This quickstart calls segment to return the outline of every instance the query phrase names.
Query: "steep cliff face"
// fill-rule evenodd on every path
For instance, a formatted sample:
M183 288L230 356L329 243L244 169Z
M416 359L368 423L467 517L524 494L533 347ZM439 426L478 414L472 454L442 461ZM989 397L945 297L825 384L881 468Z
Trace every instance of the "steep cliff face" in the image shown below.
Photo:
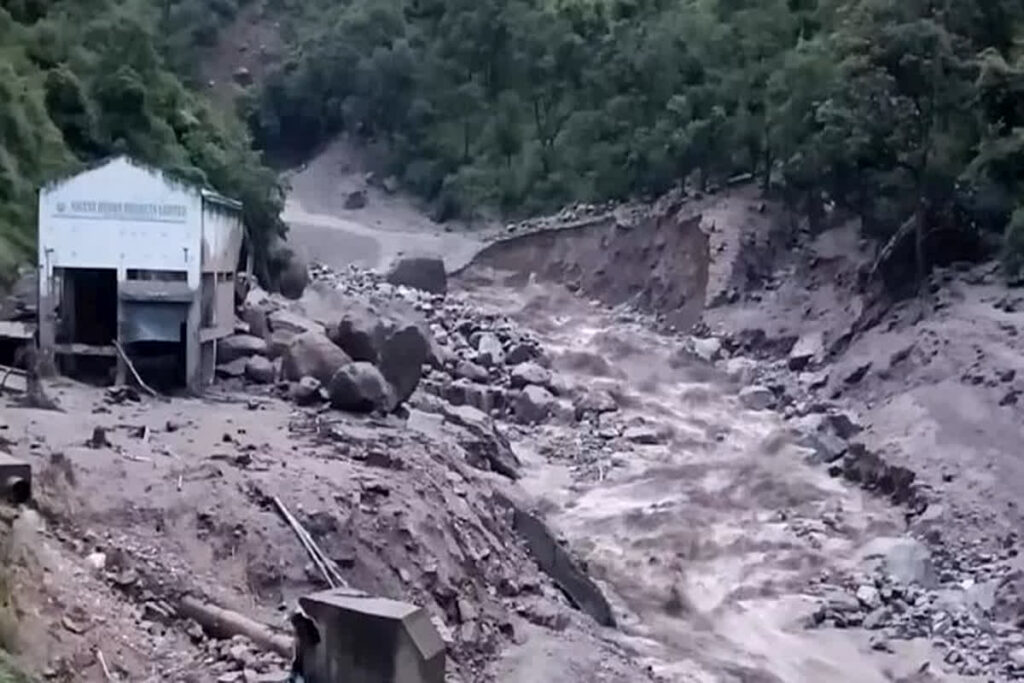
M709 239L701 227L701 214L673 209L628 223L618 221L610 215L564 227L544 230L500 240L483 249L457 276L470 282L477 277L508 273L502 277L510 285L531 279L560 282L572 289L610 305L629 303L643 310L663 314L668 322L680 329L688 329L698 321L703 310L709 275Z

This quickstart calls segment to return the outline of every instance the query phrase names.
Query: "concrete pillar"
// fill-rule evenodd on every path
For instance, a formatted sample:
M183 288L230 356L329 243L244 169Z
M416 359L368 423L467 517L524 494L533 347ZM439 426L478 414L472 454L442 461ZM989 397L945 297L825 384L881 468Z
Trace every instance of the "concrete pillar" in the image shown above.
M186 347L185 353L186 367L186 383L189 390L196 394L202 393L202 351L200 339L200 331L201 297L196 295L190 303L187 317L185 341Z
M56 342L56 331L55 300L53 288L52 269L48 263L48 251L38 264L37 297L37 311L38 339L40 358L44 367L54 368L54 346Z
M300 605L308 619L297 624L297 662L307 683L445 683L445 645L426 612L419 607L346 589L334 589L300 598Z
M117 342L125 349L123 332L124 322L124 308L121 297L121 284L127 280L127 269L123 266L118 266L116 278L117 282ZM116 359L116 370L115 385L120 386L126 384L127 378L127 365L119 353Z

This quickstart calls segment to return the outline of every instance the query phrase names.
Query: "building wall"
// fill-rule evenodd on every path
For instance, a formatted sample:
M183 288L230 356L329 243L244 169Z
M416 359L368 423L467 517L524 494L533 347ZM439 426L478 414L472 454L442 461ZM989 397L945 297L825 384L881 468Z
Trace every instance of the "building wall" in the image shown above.
M202 213L202 272L207 273L213 272L234 274L238 267L238 263L243 237L243 225L240 211L226 207L216 201L204 199Z
M243 238L241 211L235 204L122 157L41 189L39 201L39 231L40 347L54 348L55 299L54 270L64 268L101 268L115 270L119 294L112 304L119 307L119 339L173 339L173 322L164 320L168 302L176 302L175 315L185 317L187 328L186 374L189 386L197 388L206 383L200 359L201 346L211 358L215 355L215 340L234 331L233 279ZM202 301L209 301L213 319L207 327L200 322ZM137 320L127 320L124 316L142 316Z
M202 200L195 189L168 179L158 172L133 164L125 158L117 158L106 164L45 188L40 192L38 237L41 286L56 267L118 269L118 280L124 280L128 269L185 272L189 286L195 290L199 285L202 225Z

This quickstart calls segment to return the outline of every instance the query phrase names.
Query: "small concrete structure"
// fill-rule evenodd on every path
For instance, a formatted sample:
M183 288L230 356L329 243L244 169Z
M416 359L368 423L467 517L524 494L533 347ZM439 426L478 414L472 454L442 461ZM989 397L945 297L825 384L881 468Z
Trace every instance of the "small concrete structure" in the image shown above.
M28 502L32 494L32 476L31 467L28 463L14 458L6 453L0 452L0 496L8 502L16 505Z
M300 598L300 607L311 622L297 629L296 663L306 683L445 683L445 645L426 612L419 607L346 589L333 589Z
M122 156L106 160L74 176L49 184L40 190L38 220L39 344L44 356L58 359L62 368L72 373L78 365L109 368L116 358L119 382L125 379L125 369L113 342L118 341L144 375L147 362L171 375L168 382L198 391L213 379L217 340L234 332L234 280L243 239L242 206L237 202Z

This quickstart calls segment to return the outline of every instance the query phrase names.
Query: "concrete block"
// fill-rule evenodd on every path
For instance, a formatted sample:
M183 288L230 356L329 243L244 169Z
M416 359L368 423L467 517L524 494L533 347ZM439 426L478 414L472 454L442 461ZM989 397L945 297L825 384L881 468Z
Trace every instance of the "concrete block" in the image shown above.
M299 598L300 606L309 620L302 628L298 627L297 662L307 683L445 683L445 645L426 612L417 606L346 589L334 589Z

